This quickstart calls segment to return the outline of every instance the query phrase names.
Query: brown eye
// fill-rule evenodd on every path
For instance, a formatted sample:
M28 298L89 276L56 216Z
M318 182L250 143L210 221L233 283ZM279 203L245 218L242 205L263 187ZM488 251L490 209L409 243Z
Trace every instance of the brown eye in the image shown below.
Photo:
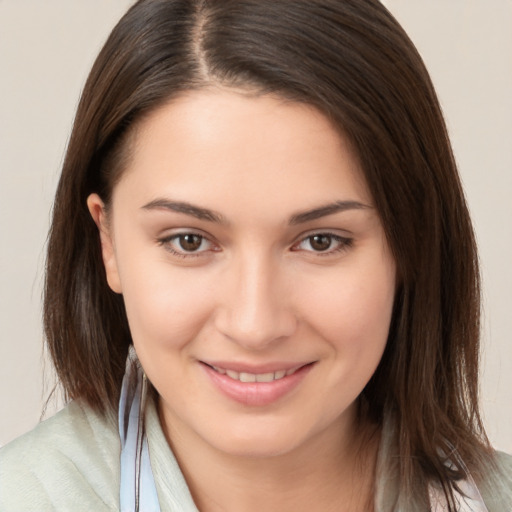
M159 244L172 254L176 256L185 257L201 256L205 253L215 251L215 253L218 249L209 239L202 235L191 232L185 232L183 233L174 234L158 240Z
M332 237L330 235L320 234L309 237L310 243L311 248L315 251L319 251L320 252L325 251L331 248L332 241Z
M178 241L180 248L187 252L193 252L198 250L201 246L203 241L203 237L199 235L195 234L186 234L178 236Z
M298 250L320 255L332 255L348 249L353 245L353 239L339 236L337 234L325 232L327 233L318 233L307 236L298 243L292 247L293 252Z

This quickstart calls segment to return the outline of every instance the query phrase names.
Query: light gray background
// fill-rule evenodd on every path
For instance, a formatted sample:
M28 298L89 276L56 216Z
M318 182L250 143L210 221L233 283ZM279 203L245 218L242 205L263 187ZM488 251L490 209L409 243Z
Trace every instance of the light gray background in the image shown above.
M113 25L132 2L127 0L0 0L0 405L0 445L33 427L38 421L51 378L43 385L43 362L40 302L45 242L54 190L79 94L92 62ZM512 453L512 56L512 0L386 0L386 4L402 24L422 53L438 91L444 109L478 236L484 281L485 314L483 332L482 403L489 436L498 448ZM51 412L60 406L58 402L49 407Z

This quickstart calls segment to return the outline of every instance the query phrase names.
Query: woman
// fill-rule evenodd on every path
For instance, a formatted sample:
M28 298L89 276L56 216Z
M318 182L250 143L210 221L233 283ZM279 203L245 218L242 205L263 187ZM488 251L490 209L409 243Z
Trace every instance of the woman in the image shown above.
M61 383L72 401L63 411L2 451L1 510L340 510L411 511L420 510L509 510L512 505L512 461L490 449L479 416L477 399L479 304L477 257L471 225L440 110L427 73L411 42L388 12L376 1L199 1L145 0L137 2L116 26L93 67L80 102L56 198L47 261L45 324L48 343Z

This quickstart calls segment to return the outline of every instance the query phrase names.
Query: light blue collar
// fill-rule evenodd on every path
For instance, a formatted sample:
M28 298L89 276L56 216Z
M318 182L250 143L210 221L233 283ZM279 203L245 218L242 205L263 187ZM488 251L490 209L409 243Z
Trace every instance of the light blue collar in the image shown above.
M144 428L144 415L148 383L134 350L133 346L130 347L125 374L123 380L119 405L119 431L121 442L120 495L120 506L121 512L160 512L160 508L149 455L148 443Z

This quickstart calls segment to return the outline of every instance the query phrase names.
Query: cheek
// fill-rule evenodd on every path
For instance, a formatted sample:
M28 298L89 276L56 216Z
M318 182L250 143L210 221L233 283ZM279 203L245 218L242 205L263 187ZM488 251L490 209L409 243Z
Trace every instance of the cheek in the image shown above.
M181 269L177 269L163 259L155 260L142 252L138 253L132 251L129 258L124 259L120 268L120 276L128 319L134 344L144 344L164 348L184 345L194 337L209 316L211 308L209 295L201 284L202 280Z
M310 311L311 315L309 324L314 327L315 333L328 343L331 364L324 376L324 388L332 391L324 395L328 405L323 410L327 421L350 406L358 397L374 373L382 357L387 342L394 300L395 285L393 272L366 272L362 275L354 271L326 285L324 293L314 293L309 296ZM311 397L315 402L319 397Z
M352 363L360 362L361 366L373 367L380 359L387 340L393 307L395 291L395 280L394 267L391 261L384 261L371 265L352 266L345 271L338 272L327 282L311 284L307 296L310 323L329 343L338 356Z

